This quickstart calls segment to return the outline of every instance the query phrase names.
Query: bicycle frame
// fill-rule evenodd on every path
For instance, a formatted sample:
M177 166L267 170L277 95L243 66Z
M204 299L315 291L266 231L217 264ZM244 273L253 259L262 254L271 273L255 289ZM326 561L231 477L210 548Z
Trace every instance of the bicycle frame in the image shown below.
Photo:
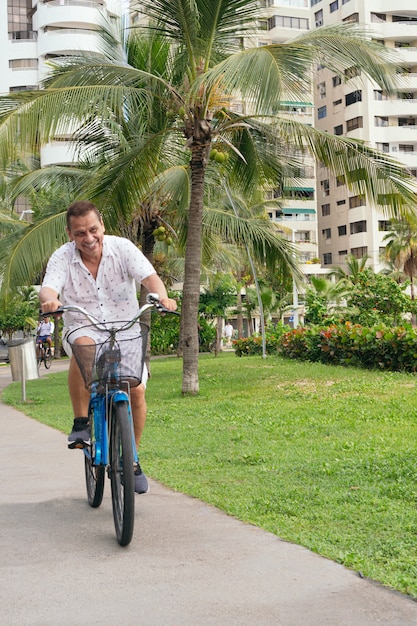
M111 428L112 405L118 402L128 402L128 412L132 433L132 443L134 462L138 462L138 456L134 436L133 421L129 394L123 390L106 388L104 392L96 390L98 386L95 382L91 389L90 395L89 414L94 415L94 427L95 437L93 455L91 459L90 448L83 448L84 454L92 461L95 466L108 466L109 462L109 436Z

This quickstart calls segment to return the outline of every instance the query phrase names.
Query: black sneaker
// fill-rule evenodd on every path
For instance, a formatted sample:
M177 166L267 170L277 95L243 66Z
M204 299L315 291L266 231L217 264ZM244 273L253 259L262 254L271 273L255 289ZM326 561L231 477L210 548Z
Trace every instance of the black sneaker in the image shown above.
M81 449L91 445L91 428L87 419L80 419L76 418L71 432L68 437L68 449Z
M139 494L143 494L148 492L149 488L148 481L140 466L139 462L136 463L134 468L135 482L135 492Z

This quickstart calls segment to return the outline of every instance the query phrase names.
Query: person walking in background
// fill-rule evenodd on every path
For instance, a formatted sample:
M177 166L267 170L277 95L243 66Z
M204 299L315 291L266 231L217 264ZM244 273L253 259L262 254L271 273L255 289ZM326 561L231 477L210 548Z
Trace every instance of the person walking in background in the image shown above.
M224 335L225 333L226 343L226 347L232 347L232 341L234 330L232 324L228 321L226 325L225 326Z

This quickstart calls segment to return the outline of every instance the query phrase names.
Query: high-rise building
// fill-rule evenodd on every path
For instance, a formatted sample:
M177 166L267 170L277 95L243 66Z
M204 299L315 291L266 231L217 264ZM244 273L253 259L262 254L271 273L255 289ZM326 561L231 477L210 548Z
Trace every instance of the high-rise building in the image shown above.
M315 125L318 129L338 135L357 138L403 162L416 177L417 169L417 0L311 0L312 9L312 25L317 27L350 22L366 27L372 38L398 51L401 64L404 68L404 74L399 77L397 94L390 98L376 85L361 76L357 68L351 67L342 78L325 69L319 69L315 94L316 114ZM369 264L378 272L384 265L384 237L389 227L389 216L382 208L373 206L361 195L356 195L348 190L342 179L337 179L324 168L317 165L318 237L320 257L324 266L343 266L348 254L360 259L366 255L370 257Z
M0 0L0 94L18 91L37 89L48 72L48 60L82 51L99 51L96 29L103 16L120 15L121 1L115 0ZM41 165L73 163L75 158L69 136L62 136L41 150Z
M280 202L280 209L269 209L269 215L271 219L284 227L284 232L290 233L288 237L297 243L301 263L309 263L318 257L317 234L316 188L315 168L314 161L306 155L300 155L300 169L295 174L293 181L284 181L284 186L275 192L275 196ZM267 0L262 3L265 7L263 11L264 19L259 21L256 45L265 45L277 43L283 43L311 29L311 21L310 0ZM283 103L284 115L290 116L298 121L312 126L314 122L313 94L303 102L288 101Z

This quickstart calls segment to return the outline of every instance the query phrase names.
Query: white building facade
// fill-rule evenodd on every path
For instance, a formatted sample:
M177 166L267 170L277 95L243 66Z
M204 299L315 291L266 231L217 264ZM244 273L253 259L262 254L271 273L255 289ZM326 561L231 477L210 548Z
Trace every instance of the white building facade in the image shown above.
M366 27L373 37L389 48L395 48L405 69L398 82L398 92L395 97L389 97L377 86L357 75L356 68L351 68L342 79L327 70L319 69L315 93L315 126L321 130L338 135L357 138L403 162L416 177L417 169L417 0L311 0L312 22L314 28L339 23L352 22ZM384 267L385 253L384 237L389 229L389 217L384 211L371 205L362 197L349 192L342 180L337 180L324 168L317 166L318 237L320 257L323 266L343 266L348 254L360 259L367 255L371 258L368 263L377 271Z
M318 258L317 229L316 176L314 160L304 155L300 159L303 163L297 175L297 182L295 186L289 182L285 187L274 195L280 202L281 210L269 209L269 215L271 220L284 227L284 232L291 232L287 236L295 242L299 251L300 261L304 263L310 263ZM265 6L263 13L265 18L260 21L257 42L258 46L276 43L283 43L311 29L311 19L310 0L267 0L261 3ZM313 93L310 98L304 102L296 102L288 101L285 105L285 114L305 124L314 125Z
M11 92L37 89L48 72L48 60L82 51L99 52L96 30L102 19L102 15L109 16L120 14L121 3L117 0L51 0L47 1L29 0L0 0L0 93L3 95ZM41 162L43 166L51 164L71 164L75 161L74 151L68 135L57 137L55 141L42 149Z

